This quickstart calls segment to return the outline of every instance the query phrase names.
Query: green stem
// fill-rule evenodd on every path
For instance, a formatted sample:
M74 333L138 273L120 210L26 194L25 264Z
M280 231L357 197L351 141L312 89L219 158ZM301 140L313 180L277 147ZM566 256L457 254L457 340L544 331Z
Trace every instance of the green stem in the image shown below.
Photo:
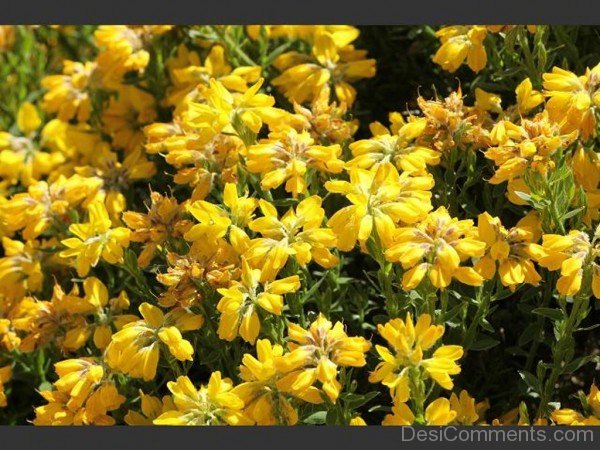
M303 305L300 299L298 292L294 292L287 295L288 303L291 311L294 316L297 316L299 323L302 327L306 327L307 324ZM289 273L291 276L295 275L299 275L301 273L300 268L297 261L293 257L289 259Z
M548 275L543 295L543 299L540 306L543 307L548 307L553 293L556 278L554 272L549 272ZM525 371L531 372L535 357L541 341L540 337L543 337L543 332L542 335L535 338L530 348L525 366ZM538 315L536 320L537 320L538 329L543 330L544 324L546 319L545 316Z
M253 66L259 65L254 61L243 51L238 43L233 43L226 33L222 32L219 26L211 26L210 28L216 33L219 38L225 45L229 53L234 53L241 58L242 61L248 65Z
M492 297L492 290L487 280L478 290L476 299L477 299L478 308L474 319L469 326L463 339L463 348L469 349L472 345L475 339L478 330L482 322L485 318L488 312Z
M442 291L441 289L440 301L441 305L440 310L439 322L444 324L445 320L445 317L447 310L449 298L448 291L447 289L443 289Z
M528 74L534 85L538 85L538 80L539 74L537 70L536 64L534 63L533 56L529 47L529 44L526 32L525 30L519 30L519 43L524 55L525 61L525 65L527 69Z
M219 355L228 373L226 375L234 379L237 379L237 369L234 362L233 358L226 354L225 347L221 341L218 336L217 329L214 322L212 316L208 312L204 304L206 297L203 301L199 302L199 308L201 312L205 319L205 322L209 328L211 332L212 340L214 341L214 345L218 350Z
M427 396L425 392L425 385L418 367L411 367L409 371L411 394L414 416L415 414L415 423L420 425L425 424L425 419L424 415L426 398Z
M399 312L399 307L393 287L392 281L394 274L392 263L389 262L385 259L383 246L376 230L374 230L372 237L369 241L372 245L368 245L371 255L377 262L379 266L377 273L377 275L382 294L385 299L387 313L390 318L394 318L398 316Z
M567 341L571 338L575 328L579 321L579 317L581 308L589 297L586 292L581 292L573 298L573 304L570 313L557 341L555 346L553 346L553 361L551 373L544 385L540 398L540 405L538 411L538 418L542 418L546 416L548 404L550 400L559 376L563 374L564 365L568 363L567 356L570 350Z

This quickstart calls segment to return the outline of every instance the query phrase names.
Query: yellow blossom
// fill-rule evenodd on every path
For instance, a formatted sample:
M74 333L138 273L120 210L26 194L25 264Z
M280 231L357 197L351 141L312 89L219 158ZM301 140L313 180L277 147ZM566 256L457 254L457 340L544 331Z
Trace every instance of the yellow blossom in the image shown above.
M6 393L4 388L5 384L9 382L11 378L12 372L11 366L0 367L0 408L3 408L7 406L7 400Z
M565 236L554 234L543 234L542 239L542 244L532 247L533 253L540 265L552 271L560 270L560 277L557 282L556 287L560 294L570 296L577 294L581 288L584 269L592 265L592 287L594 296L600 299L600 267L597 263L593 262L593 258L596 253L591 244L587 233L577 230L572 230Z
M295 198L300 194L305 194L307 190L306 179L308 170L313 169L321 172L332 173L338 173L342 171L344 162L339 159L343 150L338 144L328 146L316 145L313 139L307 131L299 132L292 128L286 128L281 130L270 133L267 139L260 140L258 144L250 146L247 151L246 166L251 173L261 173L261 186L266 190L278 188L285 180L285 189Z
M144 303L138 307L143 319L128 323L119 331L113 335L111 341L106 350L105 357L107 362L110 367L136 378L142 378L146 381L154 380L160 355L160 343L164 344L172 356L181 361L192 361L194 350L190 342L183 338L181 332L200 329L204 318L200 315L195 315L181 308L175 308L165 314L157 307L148 303Z
M262 281L274 279L276 275L286 264L291 255L300 266L305 266L313 260L324 268L331 268L337 264L338 259L329 249L334 246L336 241L335 236L331 230L323 227L324 211L321 206L322 200L316 195L303 200L296 206L295 210L291 208L279 219L276 207L264 200L259 200L259 207L264 216L253 220L248 225L251 230L260 233L262 237L253 240L245 255L252 266L261 268L262 273L261 277Z
M120 395L112 381L108 377L102 365L94 358L67 359L54 365L59 378L54 384L55 390L40 392L48 403L35 409L36 416L33 422L36 425L113 425L116 421L107 413L119 408L125 400L124 396Z
M218 330L218 334L221 339L232 341L238 334L247 342L253 345L260 332L260 320L257 307L274 315L281 315L283 307L283 294L297 291L300 287L300 278L296 275L273 281L268 281L264 284L260 283L261 277L261 271L250 267L245 259L243 259L241 281L232 283L230 287L217 289L222 298L217 305L217 309L221 313Z
M590 391L586 398L588 414L584 414L569 408L565 408L554 410L551 415L552 420L557 424L573 426L577 425L592 426L596 426L600 425L600 391L596 385L597 384L592 384Z
M541 226L535 214L529 214L519 221L516 226L508 230L502 225L499 219L484 212L478 217L478 238L487 244L486 254L475 264L475 268L485 279L492 279L497 269L502 284L513 290L524 283L537 285L541 279L532 261L533 256L530 250L531 244L536 243L541 234Z
M165 396L161 399L144 393L140 389L140 412L132 410L128 411L123 420L130 426L148 426L153 425L153 420L166 412L177 409L170 396Z
M544 95L549 98L546 104L546 109L549 113L550 119L559 124L563 132L579 131L584 139L595 135L596 119L595 114L596 108L600 107L600 63L592 69L587 68L584 75L578 76L572 72L554 66L551 72L543 74L544 84Z
M280 362L284 354L282 345L272 344L266 339L261 339L256 342L256 358L250 354L243 355L240 371L243 382L234 388L234 392L244 401L245 406L244 413L258 425L295 425L298 421L298 413L292 405L290 398L294 397L310 403L321 403L321 398L317 388L310 386L301 391L295 391L287 386L282 381L286 374L280 370Z
M119 88L116 98L111 97L108 107L102 112L102 122L104 131L112 137L112 145L117 148L123 149L129 153L140 148L144 140L143 127L156 119L155 101L153 97L148 93L133 86L128 85Z
M463 356L463 350L461 346L455 345L442 345L433 351L434 344L444 335L444 325L432 325L430 315L422 314L415 323L408 312L405 320L398 318L391 320L384 325L378 324L378 331L387 342L392 350L380 345L376 345L377 352L382 360L368 378L371 383L381 383L388 387L396 404L404 403L410 398L411 388L411 369L417 368L422 376L431 378L444 389L452 389L454 385L450 376L460 373L461 367L455 362ZM430 354L429 358L423 357Z
M192 426L205 425L249 425L253 423L243 413L244 403L232 390L233 384L229 378L222 378L220 371L212 372L207 385L196 389L187 376L181 376L175 381L168 382L167 387L171 391L175 409L163 413L152 422L156 425L188 425Z
M271 81L273 85L281 89L286 97L300 104L313 99L324 85L331 82L338 100L348 105L352 105L356 97L356 91L350 83L365 78L372 78L375 74L375 60L366 58L366 51L357 50L348 43L343 46L339 46L334 36L325 31L315 33L311 56L295 52L290 52L279 55L273 65L283 73Z
M61 242L67 249L59 253L60 257L67 259L75 257L78 276L86 276L91 268L96 266L101 258L110 264L122 263L124 250L129 244L130 230L123 227L111 228L111 222L104 204L98 200L89 205L88 209L89 217L87 223L72 224L68 229L75 237L65 239Z
M406 123L402 123L393 133L378 123L371 124L371 130L374 138L356 141L350 144L350 149L354 158L347 163L348 167L356 166L366 170L375 165L390 162L395 164L397 168L405 172L417 174L425 174L427 165L438 165L441 154L430 148L420 145L414 141L423 133L427 124L427 119L419 118Z
M385 244L390 242L397 224L412 224L424 219L432 208L430 190L434 184L432 176L412 176L408 173L399 174L395 167L390 163L384 163L369 171L354 166L350 171L350 181L329 181L324 184L329 192L344 194L352 204L337 211L328 222L338 238L337 246L340 250L349 251L355 246L357 239L363 246L375 229L379 239Z
M445 289L454 278L465 284L477 286L481 284L484 279L471 267L460 265L471 257L482 257L485 249L485 243L477 239L476 230L471 219L461 220L451 217L443 206L429 214L426 219L412 227L403 227L396 230L394 236L393 241L385 253L386 258L393 262L399 262L406 271L402 279L402 286L404 290L409 291L419 286L426 274L435 288Z
M285 113L281 110L273 107L275 101L273 97L258 92L264 81L261 77L257 82L242 93L231 92L219 81L211 79L209 83L210 87L203 92L205 103L190 102L186 122L192 126L208 128L215 134L224 131L243 132L238 129L240 123L253 133L258 133L264 122L268 123L276 121Z
M65 60L63 63L63 70L61 75L49 75L43 78L41 82L43 87L48 91L44 96L43 101L43 108L48 113L56 113L59 119L65 123L75 118L80 122L88 122L91 112L91 101L89 93L89 89L93 81L96 64L92 62L87 62L83 63L75 61Z
M179 221L182 209L175 198L163 196L157 192L151 192L151 205L146 214L132 211L128 211L124 212L122 217L123 221L132 231L130 237L131 242L139 242L144 244L143 249L138 257L138 264L142 267L148 266L154 256L163 246L167 239L181 236L180 223Z
M534 89L531 81L528 77L519 84L515 90L517 99L517 104L519 113L524 114L535 108L544 102L544 99L542 93Z
M290 340L287 347L292 351L284 356L279 362L278 367L288 373L277 385L284 388L293 392L301 392L319 382L323 391L332 402L336 401L342 388L338 378L338 367L361 367L366 365L365 353L371 348L371 343L362 337L348 337L341 322L332 323L320 314L307 330L292 322L288 326L288 333Z
M417 418L406 403L395 403L392 409L392 414L386 415L382 423L385 426L403 426L417 424L424 424L434 426L442 426L450 424L456 417L457 413L451 409L450 402L445 398L438 398L429 404L425 410L424 418Z
M433 61L449 72L454 72L466 61L469 68L475 72L481 71L485 66L487 62L487 56L484 44L484 40L487 35L487 29L483 26L449 26L440 29L436 32L436 36L441 40L442 44L434 56Z

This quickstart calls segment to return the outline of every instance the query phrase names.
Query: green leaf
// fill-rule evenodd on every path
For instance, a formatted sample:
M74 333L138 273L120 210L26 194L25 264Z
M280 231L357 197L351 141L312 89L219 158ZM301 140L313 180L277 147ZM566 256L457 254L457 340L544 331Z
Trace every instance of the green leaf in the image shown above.
M533 340L539 335L541 330L540 327L540 323L534 322L527 326L523 332L520 336L518 340L518 345L523 346Z
M532 312L532 313L555 320L560 320L564 319L564 316L562 311L557 309L541 307L539 308L535 308Z
M331 408L326 414L326 419L325 423L328 425L339 425L341 422L339 412L337 408Z
M589 356L585 356L577 358L569 363L563 367L563 373L568 374L572 373L576 371L584 365L590 362L594 359L594 355L587 355Z
M581 212L585 209L585 206L583 206L566 213L562 217L563 221L573 217L580 213Z
M344 401L345 401L347 406L351 409L357 409L370 401L374 398L379 395L379 392L374 391L363 395L353 393L349 393L343 396Z
M481 351L490 349L498 345L501 341L488 336L484 336L473 343L469 349L475 351Z
M327 413L327 411L319 411L312 414L305 419L304 418L304 423L311 425L322 425L326 423Z
M529 388L533 390L534 392L539 393L541 390L540 386L539 381L532 373L525 371L520 371L518 372L520 376Z

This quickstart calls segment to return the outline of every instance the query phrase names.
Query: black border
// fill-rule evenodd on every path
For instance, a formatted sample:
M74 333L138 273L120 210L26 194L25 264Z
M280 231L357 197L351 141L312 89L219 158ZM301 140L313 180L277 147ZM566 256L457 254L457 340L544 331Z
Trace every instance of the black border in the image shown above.
M230 0L211 2L203 0L1 0L0 5L0 23L5 24L203 24L317 24L333 24L346 23L362 25L478 23L493 24L600 24L600 0L453 0ZM402 428L363 427L347 428L332 427L210 428L131 427L85 428L12 427L0 426L0 450L37 449L60 450L87 450L121 448L147 450L160 450L205 448L247 450L272 448L301 449L353 450L411 448L500 448L511 447L577 449L597 447L600 440L600 427L584 427L594 432L594 442L521 441L517 442L463 442L451 441L405 442Z
M0 24L162 24L333 24L380 25L472 23L495 24L566 24L583 25L600 24L600 1L594 0L361 0L167 0L1 0L0 5Z
M469 450L515 448L525 448L532 450L597 448L600 441L600 427L562 427L561 430L592 430L593 441L589 435L587 441L573 442L560 442L553 440L535 440L532 436L539 430L544 430L549 437L557 427L516 427L485 427L489 430L500 429L513 437L520 434L520 439L509 439L501 441L480 441L463 442L451 439L461 430L472 429L483 430L481 426L467 427L445 427L453 432L446 433L450 439L438 440L418 440L413 438L419 430L424 433L433 429L441 430L441 427L307 427L133 427L113 426L109 427L0 427L0 448L8 450L34 449L47 450L105 450L112 449L159 450L208 449L263 450L267 449L304 450L367 450L428 449L452 449Z

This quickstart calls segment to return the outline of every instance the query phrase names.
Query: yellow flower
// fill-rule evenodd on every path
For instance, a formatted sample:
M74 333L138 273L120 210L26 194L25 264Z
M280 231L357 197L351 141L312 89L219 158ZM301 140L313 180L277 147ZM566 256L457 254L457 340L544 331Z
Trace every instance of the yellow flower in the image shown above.
M20 135L14 135L5 131L0 131L0 177L12 184L20 183L26 186L32 185L44 176L49 174L61 164L65 159L64 155L57 151L43 151L43 142L38 142L37 132L42 122L36 107L29 102L25 102L20 107L17 114L17 125ZM49 133L44 126L42 134Z
M282 294L294 292L300 288L300 281L297 275L261 284L261 271L250 267L245 259L242 259L242 274L240 282L233 282L229 288L222 288L217 290L222 297L217 305L217 309L221 313L218 330L218 334L221 339L232 341L238 334L247 342L253 345L260 331L260 321L257 309L259 307L272 314L281 315L284 304Z
M417 424L421 425L442 426L450 424L456 417L457 413L451 409L450 402L445 398L438 398L429 404L425 410L424 417L416 417L407 404L402 402L394 404L392 408L392 414L386 415L382 423L385 426L403 426Z
M440 325L431 325L431 315L426 314L420 315L415 325L411 316L408 312L405 321L399 318L393 319L384 325L378 324L378 330L382 337L387 341L393 352L381 345L376 345L377 352L382 360L368 378L371 383L381 383L388 387L395 403L399 404L408 401L411 391L411 369L418 369L421 377L425 378L430 377L443 388L449 390L453 388L453 383L450 376L460 373L460 366L455 362L463 356L463 347L456 345L443 345L432 352L433 347L444 333L444 327ZM424 359L425 353L432 356Z
M10 365L8 366L0 367L0 408L7 407L7 399L6 394L4 389L4 385L10 381L12 374L12 370Z
M32 241L22 242L17 240L13 240L7 237L2 237L2 243L4 250L4 257L0 258L0 283L13 291L15 297L20 297L26 292L35 292L41 289L44 276L42 271L41 262L43 253L40 251L38 242Z
M19 129L23 134L27 136L34 132L39 128L42 123L42 121L37 110L36 106L29 102L26 102L21 105L17 114L17 125Z
M530 79L526 78L518 85L515 91L516 93L518 110L520 114L527 114L531 110L535 108L544 102L543 94L538 91L533 89L532 83Z
M473 425L477 423L480 417L477 410L477 405L475 403L475 399L470 396L467 391L463 389L458 396L454 393L451 394L450 401L450 406L452 411L456 412L455 422L461 425Z
M157 192L153 191L150 195L151 199L151 204L147 214L131 211L124 212L122 217L123 221L132 231L129 239L133 242L143 243L144 247L138 257L138 264L142 267L146 267L152 260L157 251L163 248L164 243L170 238L175 238L181 235L180 217L182 212L182 208L174 197L163 196Z
M276 189L286 180L285 188L295 199L298 195L307 193L306 178L308 168L327 173L338 173L342 171L344 163L339 158L342 152L340 145L336 144L327 146L317 145L308 131L299 132L290 127L271 132L267 139L263 139L257 144L250 146L247 151L246 166L251 173L261 173L261 185L263 189Z
M130 307L130 302L126 291L121 291L117 297L109 298L109 293L107 288L101 280L95 277L88 277L83 281L84 298L75 298L71 300L77 305L76 310L84 314L95 314L96 317L94 323L89 326L87 331L93 328L93 341L97 348L103 350L109 345L113 332L113 328L119 330L126 324L137 320L138 316L122 313Z
M296 392L301 392L319 381L322 389L332 402L336 401L342 388L337 378L338 372L338 367L363 367L366 363L365 354L371 347L371 343L362 337L349 337L344 330L344 325L340 322L333 323L320 314L307 330L292 322L288 326L288 333L290 340L287 345L291 352L283 356L276 366L282 370L289 373L278 383L279 387Z
M260 34L264 32L267 38L272 39L286 38L289 39L301 39L307 42L313 42L316 36L325 31L330 34L338 46L345 46L357 39L360 33L359 29L353 26L345 25L247 25L246 31L250 38L256 40L259 38Z
M251 230L260 233L262 237L253 240L245 255L252 267L261 267L261 281L272 280L287 262L290 255L298 264L303 267L313 260L323 267L330 268L338 264L338 259L329 249L335 245L335 236L331 230L321 227L325 213L321 206L322 200L317 196L312 196L298 203L295 210L291 208L279 219L276 207L264 200L259 200L259 206L264 216L253 220L248 225Z
M233 225L240 228L244 228L251 222L254 217L254 212L258 204L257 198L249 198L247 192L242 196L238 195L237 185L234 183L226 183L223 190L223 196L222 203L227 209Z
M59 253L59 257L67 259L75 257L78 276L87 276L91 267L95 267L101 258L110 264L122 263L124 250L129 244L130 230L123 227L111 228L111 222L104 204L99 201L93 201L88 208L89 218L87 223L73 224L69 227L69 231L77 237L64 239L60 242L68 248Z
M422 97L417 98L417 103L427 121L427 125L417 141L421 145L431 148L442 153L448 153L457 148L464 150L480 149L489 147L489 135L488 126L490 119L488 112L476 107L469 107L464 104L461 88L442 99L426 100Z
M205 239L194 242L186 255L182 255L172 252L167 253L167 270L157 276L157 280L168 288L159 298L159 303L165 307L171 307L177 305L184 307L191 307L203 298L198 289L197 282L202 281L214 288L225 287L234 279L239 279L240 273L240 256L247 247L249 239L245 236L240 238L243 242L238 244L232 236L238 236L235 232L236 228L232 226L229 239L236 244L230 244L224 239ZM238 229L242 236L245 234Z
M167 383L167 387L171 391L176 409L164 412L152 422L156 425L186 425L190 426L209 425L251 425L252 421L245 417L243 413L244 403L232 390L233 384L230 379L221 377L221 373L217 371L211 374L208 384L197 390L187 376L180 376L175 382L171 381Z
M533 256L530 250L531 244L536 243L541 234L541 225L535 214L530 213L519 221L516 226L508 230L502 226L499 218L493 217L486 212L478 216L478 238L487 244L488 250L485 255L478 261L474 268L486 279L492 279L497 269L502 284L514 290L523 283L537 285L541 279L531 260Z
M600 299L600 267L592 261L596 252L592 247L587 233L577 230L571 230L566 236L551 234L544 234L542 238L542 245L536 245L532 247L532 252L540 265L552 271L560 270L560 277L557 282L556 287L560 294L570 296L577 294L581 288L584 269L592 265L593 274L592 281L593 295Z
M4 25L0 27L0 51L4 52L10 50L15 43L16 33L16 26L10 25Z
M145 127L144 132L147 138L146 149L148 153L166 152L165 159L167 163L175 167L177 171L173 179L175 183L192 187L193 191L190 197L192 201L205 199L211 191L216 177L220 177L224 181L235 181L239 153L244 143L239 137L226 134L214 134L214 130L207 126L203 128L193 127L185 123L184 118L175 118L171 124L157 123Z
M597 384L592 384L590 391L586 399L588 415L585 415L572 409L565 408L556 410L552 412L551 417L556 424L574 426L578 425L591 426L596 426L600 425L600 391L596 385Z
M555 163L552 158L557 149L566 148L576 137L576 133L562 134L558 126L549 120L547 113L540 113L531 120L527 119L521 120L521 124L517 125L509 121L500 121L494 127L491 133L491 147L484 153L487 158L493 160L496 167L494 176L488 181L492 184L498 184L508 180L508 198L513 203L521 205L528 204L514 192L519 191L528 193L529 189L523 179L527 170L531 169L542 174L546 173L554 168Z
M600 155L592 149L580 146L571 154L570 163L573 176L576 186L580 187L585 191L587 205L583 219L585 224L591 228L593 223L600 218Z
M600 63L592 69L587 69L584 75L578 76L572 72L554 66L552 72L543 74L544 84L544 95L549 98L546 104L546 109L549 113L550 119L559 124L563 132L579 131L584 139L595 135L596 121L595 114L596 108L600 107Z
M502 113L501 100L500 95L487 92L480 88L475 88L475 96L476 100L475 103L474 108L484 111L495 113Z
M349 422L349 426L367 426L367 424L362 417L358 416L354 416Z
M222 132L243 132L237 128L242 124L253 133L258 133L264 123L277 122L285 112L273 107L275 99L271 96L258 92L264 82L262 78L242 93L231 92L219 81L211 78L209 82L210 87L203 91L204 103L190 102L186 118L186 123L193 127L209 128L214 134Z
M442 44L434 56L433 61L449 72L455 72L466 60L469 68L475 72L481 71L485 66L487 62L487 56L484 44L484 40L487 35L487 29L483 26L450 26L442 28L436 32L436 36L441 40Z
M200 329L204 318L200 315L195 315L181 308L175 308L165 314L157 307L148 303L144 303L138 307L143 319L128 323L119 331L113 335L105 353L106 362L112 368L127 374L135 378L142 378L146 381L154 380L160 355L160 342L164 344L171 355L180 361L192 361L194 349L189 341L183 339L181 332Z
M357 119L351 120L347 119L348 106L343 103L339 105L335 102L330 103L330 89L329 85L324 85L319 91L308 108L303 106L294 101L294 110L296 114L293 117L300 120L302 129L310 131L311 135L315 141L325 144L342 144L351 139L359 127Z
M161 399L144 393L140 389L140 404L141 412L130 410L127 413L124 418L125 423L131 426L146 426L153 425L153 420L160 416L161 414L177 409L170 396L165 396Z
M25 334L19 344L19 350L25 352L31 352L38 348L47 344L52 343L64 353L76 351L85 345L91 335L92 329L86 320L86 316L89 312L89 305L77 296L79 290L75 285L69 295L65 293L59 285L55 283L51 298L48 302L31 297L24 297L11 313L12 326L17 331Z
M23 237L28 241L36 238L47 230L56 222L67 222L69 210L89 201L95 197L103 181L95 177L85 178L75 174L71 178L60 177L50 185L46 181L41 181L29 186L26 192L16 194L0 205L0 214L3 223L9 231L21 231Z
M66 60L63 63L63 70L61 75L49 75L43 78L41 82L43 88L48 91L43 98L43 109L48 113L52 114L57 113L58 118L63 122L67 122L74 118L79 122L87 122L90 117L91 111L91 102L89 94L89 90L93 81L96 64L92 62L81 62Z
M312 403L321 403L319 392L315 387L309 386L303 391L286 390L281 380L285 377L286 373L281 371L279 367L284 351L282 346L270 343L267 339L257 340L256 347L256 358L250 354L243 355L240 371L243 382L234 388L234 393L244 401L245 407L244 411L245 415L259 425L295 425L298 421L298 414L290 402L290 396Z
M33 422L36 425L114 425L115 420L109 416L108 412L118 409L125 400L124 396L120 395L102 365L94 358L68 359L55 364L55 369L59 378L54 384L55 390L39 392L49 403L35 409L36 416Z
M395 164L398 169L417 175L426 173L426 165L438 165L441 154L430 148L420 145L414 141L423 133L427 124L427 118L419 118L406 123L402 122L398 128L393 132L378 123L371 124L371 130L373 134L373 138L352 142L349 147L354 158L347 163L348 167L356 166L366 170L375 165L391 162Z
M386 258L393 262L399 262L406 271L403 276L402 287L406 292L419 286L426 274L435 288L445 289L454 278L465 284L477 286L483 282L483 278L471 267L462 266L461 263L472 257L482 257L485 249L485 243L476 238L476 230L471 219L459 220L450 216L444 207L440 207L421 222L412 227L403 227L396 230L393 242L385 252Z
M366 59L366 51L357 50L348 42L341 46L336 42L335 36L325 31L315 33L311 56L295 52L289 52L278 56L274 63L275 67L283 73L272 80L272 84L280 89L289 100L300 103L314 99L322 87L328 83L333 85L337 99L349 106L353 104L356 97L356 91L350 83L361 79L374 77L376 71L374 59Z
M123 149L127 152L132 152L135 150L140 150L144 140L143 127L148 124L154 121L156 117L155 100L149 93L130 85L126 85L119 88L117 98L111 96L108 107L102 111L102 121L103 129L112 139L112 143L113 147Z
M184 235L185 239L191 241L197 241L208 238L221 238L225 236L230 228L236 228L245 227L252 219L258 203L256 199L238 195L236 185L232 183L226 183L223 193L223 206L227 206L227 210L218 205L201 200L187 205L187 209L200 223L192 226Z
M399 174L395 167L390 163L384 163L369 171L356 167L350 168L350 181L329 181L324 184L329 192L344 194L352 204L336 212L327 223L338 237L337 247L341 250L348 251L355 246L357 239L363 247L375 228L378 237L384 244L391 241L396 224L411 224L423 219L432 208L430 190L434 184L432 176L412 176L408 173Z
M163 25L127 26L123 25L103 25L98 27L94 34L95 42L101 52L97 58L98 66L102 74L105 87L113 88L119 85L125 73L132 71L143 72L150 60L150 55L146 48L154 36L158 36L170 30L171 26Z
M166 63L173 85L167 91L165 102L166 106L177 106L181 103L196 96L201 96L203 88L207 86L211 78L219 80L228 90L233 91L243 92L248 88L247 82L255 83L261 75L261 66L240 66L233 69L226 60L224 47L220 45L213 45L202 66L198 52L188 50L185 44L178 45L176 56L168 59Z
M149 161L141 148L133 149L121 162L117 152L112 151L107 147L101 147L90 160L90 165L77 167L76 172L87 177L96 177L102 179L104 183L99 198L103 198L110 217L115 225L121 224L121 216L126 207L126 198L124 194L130 189L132 184L143 179L149 179L156 174L156 167L154 163Z

